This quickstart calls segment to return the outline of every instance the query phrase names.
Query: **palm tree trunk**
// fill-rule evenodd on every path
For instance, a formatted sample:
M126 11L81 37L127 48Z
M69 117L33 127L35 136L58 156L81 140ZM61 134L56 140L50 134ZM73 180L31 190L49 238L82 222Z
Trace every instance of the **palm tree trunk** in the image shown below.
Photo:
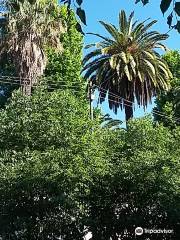
M124 100L124 106L125 104L124 108L125 106L125 111L126 123L129 119L133 118L133 103L130 101Z

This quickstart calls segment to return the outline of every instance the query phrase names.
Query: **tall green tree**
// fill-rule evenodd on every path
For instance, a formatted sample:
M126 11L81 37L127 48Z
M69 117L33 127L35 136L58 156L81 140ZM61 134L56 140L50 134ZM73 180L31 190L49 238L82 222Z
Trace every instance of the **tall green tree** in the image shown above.
M149 31L150 27L156 23L156 20L146 24L146 21L139 23L137 21L133 23L133 17L134 13L130 14L128 19L124 11L121 11L119 15L119 26L115 27L114 25L103 22L100 22L107 31L109 36L105 37L98 34L94 34L102 39L100 43L89 45L96 48L85 56L83 62L84 66L83 70L85 73L84 77L87 79L93 78L95 85L99 86L100 94L99 93L100 102L104 101L108 92L109 107L116 112L119 107L125 108L126 121L133 117L133 104L136 100L138 105L145 107L151 102L153 96L155 96L158 91L169 88L169 80L171 76L171 73L165 61L161 57L156 50L156 48L161 48L165 51L166 47L160 42L168 37L166 34L160 34L155 31Z
M92 179L106 173L109 168L108 164L104 157L105 153L103 138L100 133L101 129L97 124L89 120L88 107L83 98L79 97L74 97L72 92L62 90L50 92L44 90L35 92L31 97L25 97L18 93L14 94L10 102L5 109L0 111L1 134L0 145L0 183L0 236L3 240L8 239L31 240L44 239L55 239L60 238L70 240L79 239L83 239L86 223L87 211L87 206L84 204L83 197L87 195L90 183ZM92 127L96 132L92 133Z
M127 131L121 130L109 131L108 135L104 135L104 140L106 143L107 156L111 164L111 168L107 175L100 178L95 178L90 186L89 194L86 199L89 204L89 229L92 234L92 240L106 239L109 240L111 239L116 240L120 239L125 240L136 239L175 240L179 239L180 235L179 225L180 223L180 191L179 187L180 171L180 162L179 157L180 151L179 147L180 135L180 129L176 128L172 131L161 125L154 126L153 120L147 118L130 121ZM145 233L141 236L135 236L135 227L141 227L144 229L151 229L172 230L172 233L163 233L159 234L151 233Z
M67 23L67 31L61 35L61 42L63 46L63 52L58 52L53 48L49 45L46 49L47 56L48 62L45 70L44 77L45 77L44 82L48 84L50 87L61 88L74 88L78 92L83 85L81 76L80 75L82 64L82 58L83 38L82 34L77 31L76 27L77 21L75 17L75 13L71 10L69 13L67 7L61 5L61 19Z
M163 122L166 126L170 126L173 127L176 125L180 125L180 52L178 51L170 51L164 55L163 58L168 64L169 67L173 75L173 77L170 82L172 88L168 91L164 91L160 93L157 97L156 101L156 105L158 105L154 108L155 112L154 115L156 120ZM158 112L155 111L160 111L164 116L160 116L159 117Z
M25 97L18 93L13 94L11 101L0 113L0 196L0 236L3 240L10 239L28 240L53 239L62 238L66 240L83 239L88 231L92 232L93 240L105 239L110 240L111 238L117 240L119 235L123 240L135 239L135 227L140 226L144 228L173 229L174 234L158 234L144 235L142 239L149 237L155 239L179 240L180 205L179 178L179 142L180 132L178 127L172 131L161 125L155 126L151 119L145 119L130 121L128 130L103 128L99 126L99 122L89 120L88 107L83 97L74 97L72 92L59 90L51 92L42 90L33 93L32 97Z

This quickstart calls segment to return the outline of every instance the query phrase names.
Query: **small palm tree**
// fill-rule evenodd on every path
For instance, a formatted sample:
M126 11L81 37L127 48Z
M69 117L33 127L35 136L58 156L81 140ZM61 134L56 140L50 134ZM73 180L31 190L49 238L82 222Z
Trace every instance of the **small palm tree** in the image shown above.
M120 120L111 118L109 114L105 114L105 115L101 117L101 124L102 128L107 128L113 130L119 128L120 128L120 126L123 122Z
M17 1L7 1L8 5L7 4L8 12L7 17L6 34L3 42L1 45L1 49L0 56L5 52L9 54L13 60L14 66L15 64L16 73L22 80L21 84L24 84L24 90L25 94L30 95L30 86L31 86L37 83L37 77L41 76L45 69L47 61L46 56L44 49L47 44L49 44L54 47L58 50L62 50L62 46L60 40L60 35L64 32L65 28L63 26L61 19L61 13L57 1L44 0L37 1L33 4L29 3L29 1L25 0L24 1L20 1L15 5L13 3ZM19 6L15 10L14 6Z
M114 25L99 21L103 25L111 37L105 37L98 34L92 34L101 38L103 40L99 43L87 45L87 48L92 47L96 48L85 56L83 62L84 66L82 71L86 71L84 77L87 79L92 79L99 88L100 92L99 94L100 102L104 101L108 92L109 107L116 113L119 107L125 108L126 121L133 117L133 102L137 101L138 105L147 107L147 104L151 102L153 96L155 96L157 92L162 89L168 89L169 85L168 81L171 77L171 73L165 61L161 57L155 49L160 48L166 51L166 47L160 41L167 39L168 35L166 34L160 34L156 31L149 31L149 29L156 21L147 22L147 20L139 23L136 20L133 24L133 13L127 18L125 12L121 11L119 15L119 26L117 29Z

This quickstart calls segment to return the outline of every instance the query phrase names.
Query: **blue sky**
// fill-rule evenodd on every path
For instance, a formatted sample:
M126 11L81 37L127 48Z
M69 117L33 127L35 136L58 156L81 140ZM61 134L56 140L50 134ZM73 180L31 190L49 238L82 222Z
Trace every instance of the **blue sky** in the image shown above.
M150 17L153 21L155 19L159 21L154 25L154 29L161 33L165 33L169 31L169 29L166 23L166 19L168 15L168 11L163 18L163 16L160 10L160 0L150 0L150 3L143 7L141 3L135 4L135 0L84 0L83 8L85 9L87 18L87 27L83 28L85 32L89 32L98 33L104 35L106 34L106 32L98 21L101 20L117 25L118 23L118 15L120 10L124 9L128 15L133 11L135 12L135 19L140 20L144 20ZM180 35L174 29L169 33L169 37L166 41L166 45L171 49L178 49L180 44ZM119 109L117 116L111 111L109 110L107 102L104 102L101 106L103 112L108 113L114 118L120 119L124 121L124 110L123 112ZM140 117L147 113L151 112L153 104L149 106L145 112L144 112L143 108L137 108L134 115L136 117ZM85 35L85 44L96 42L98 42L98 38L90 35ZM98 102L94 101L94 106L96 106Z

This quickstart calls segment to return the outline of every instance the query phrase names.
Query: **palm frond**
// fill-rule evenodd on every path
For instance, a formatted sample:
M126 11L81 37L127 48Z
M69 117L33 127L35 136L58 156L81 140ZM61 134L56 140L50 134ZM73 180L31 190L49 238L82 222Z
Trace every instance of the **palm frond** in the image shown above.
M127 19L126 14L124 10L122 10L119 14L119 27L121 32L126 35L127 31L128 22Z
M100 22L112 37L117 41L118 41L120 36L118 30L115 28L116 27L110 24L108 24L102 21L100 21Z
M125 12L121 11L119 15L119 29L112 25L102 22L101 23L109 33L111 38L104 37L99 35L104 41L95 46L97 52L97 56L102 56L102 61L92 59L94 55L94 50L87 55L87 59L91 61L89 65L85 64L85 68L87 72L87 77L91 76L91 74L96 74L96 82L104 86L104 92L100 92L100 102L103 102L108 94L109 107L116 113L119 107L124 108L127 115L132 117L131 110L132 112L132 102L136 99L138 104L147 107L147 105L160 89L168 89L170 79L172 75L167 65L163 60L155 49L160 47L165 50L165 46L160 42L166 40L168 36L167 34L161 34L156 31L150 31L150 29L156 22L155 20L147 23L148 19L142 22L135 21L133 24L133 13L127 18ZM122 98L126 99L124 104ZM129 101L130 106L127 106ZM101 54L99 49L101 49Z
M109 42L111 44L115 43L113 40L107 37L105 37L99 34L95 33L85 33L87 34L99 37L100 38L101 38L107 42Z
M86 63L86 61L87 63L90 59L95 57L101 54L101 49L96 49L94 50L89 53L84 57L82 62L84 66Z

